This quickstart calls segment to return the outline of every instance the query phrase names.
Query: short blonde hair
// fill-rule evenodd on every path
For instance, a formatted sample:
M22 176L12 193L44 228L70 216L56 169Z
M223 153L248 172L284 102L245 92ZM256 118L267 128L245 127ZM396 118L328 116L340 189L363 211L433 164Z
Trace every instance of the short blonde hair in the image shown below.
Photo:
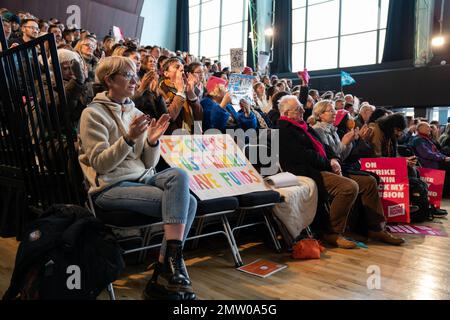
M123 56L124 52L128 49L126 46L117 46L119 47L115 48L112 54L112 56Z
M316 121L320 121L320 115L324 114L326 111L329 105L332 105L334 108L334 102L331 100L324 100L315 104L314 108L313 109L313 115Z
M97 67L96 72L96 78L97 82L104 86L106 88L108 88L106 83L105 78L112 76L116 74L126 72L130 70L136 73L136 66L134 62L130 58L124 57L114 56L103 58Z

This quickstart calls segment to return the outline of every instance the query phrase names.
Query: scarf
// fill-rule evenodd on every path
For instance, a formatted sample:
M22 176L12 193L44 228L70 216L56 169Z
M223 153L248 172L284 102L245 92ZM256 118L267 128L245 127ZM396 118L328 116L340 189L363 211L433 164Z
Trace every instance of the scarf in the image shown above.
M430 137L424 134L418 133L418 137L419 136L431 144L432 152L434 153L438 153L440 152L433 141Z
M194 123L194 118L193 113L187 101L184 102L183 109L183 113L182 117L183 123L183 129L187 130L191 134L193 129ZM166 104L169 105L171 104L176 95L177 91L169 79L165 79L160 82L160 87L164 94L166 100Z
M327 159L327 156L323 145L312 135L308 132L308 125L307 123L303 121L299 122L294 121L290 119L285 116L281 116L279 120L282 121L286 121L301 129L308 137L311 141L315 150L322 158Z

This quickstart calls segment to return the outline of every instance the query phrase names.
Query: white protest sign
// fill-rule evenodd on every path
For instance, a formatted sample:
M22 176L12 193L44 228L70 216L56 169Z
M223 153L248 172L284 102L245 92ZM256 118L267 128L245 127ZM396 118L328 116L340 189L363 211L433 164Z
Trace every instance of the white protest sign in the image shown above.
M160 141L161 143L161 154L165 161L172 167L180 168L187 172L190 178L190 188L202 201L251 193L261 191L269 190L265 184L263 179L246 158L234 141L229 135L188 135L184 136L163 136Z

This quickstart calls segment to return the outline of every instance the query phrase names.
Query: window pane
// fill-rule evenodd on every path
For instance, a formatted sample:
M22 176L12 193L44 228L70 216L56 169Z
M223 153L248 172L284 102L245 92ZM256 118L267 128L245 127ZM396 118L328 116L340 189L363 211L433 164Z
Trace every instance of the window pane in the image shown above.
M342 0L342 27L341 31L343 35L348 34L376 30L378 27L378 0Z
M336 38L331 39L309 42L307 45L307 54L306 67L309 70L317 70L337 68L338 39Z
M200 2L200 0L189 0L189 4L190 8L192 6L198 5Z
M200 20L199 22L200 14L200 6L197 6L189 8L189 32L191 33L198 32L199 30L199 26Z
M330 0L309 0L308 3L308 5L312 5L321 3L329 1Z
M226 55L226 54L230 54L230 48L243 48L242 40L243 28L243 23L237 23L239 24L235 24L223 27L222 29L221 50L221 54Z
M304 50L305 46L303 42L298 44L294 44L292 50L292 71L295 72L304 70Z
M201 34L201 54L202 56L211 57L217 56L219 53L219 28L215 28L207 31L202 31Z
M292 35L292 41L293 43L304 42L305 40L305 26L306 10L307 9L303 8L301 9L293 10L292 19L293 28Z
M295 9L301 7L305 7L306 5L306 0L292 0L292 8Z
M195 34L190 34L189 45L190 49L189 51L196 56L199 56L198 48L199 34L200 33L193 33Z
M349 36L345 36L341 38L341 48L340 63L340 67L347 67L354 66L376 64L377 36L377 32L371 32L367 33Z
M334 37L338 35L339 19L339 1L335 0L332 1L308 7L308 40L322 39L323 38Z
M381 63L383 58L385 43L386 34L386 30L380 30L380 35L379 52L379 58L378 63Z
M389 4L390 0L382 0L381 11L381 17L380 28L382 29L387 27L388 14L389 8Z
M224 25L243 21L244 19L244 14L243 10L244 0L225 0L227 1L222 1L222 25Z
M220 0L213 0L202 4L201 23L201 30L209 29L217 27L219 27L220 19L219 20L220 12Z
M221 62L222 68L231 67L231 64L230 55L225 55L221 56L220 60Z

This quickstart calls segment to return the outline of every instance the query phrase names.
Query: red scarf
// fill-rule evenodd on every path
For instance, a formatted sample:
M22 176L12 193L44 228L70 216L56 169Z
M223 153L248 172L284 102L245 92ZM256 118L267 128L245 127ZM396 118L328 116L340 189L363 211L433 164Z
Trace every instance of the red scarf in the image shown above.
M327 156L323 145L313 136L308 132L308 126L306 122L305 121L297 122L285 116L281 116L279 120L282 121L286 121L301 129L304 133L308 136L312 143L314 148L319 155L325 159L327 159Z
M429 142L430 143L432 147L432 151L435 153L436 153L440 152L434 143L430 136L423 134L419 133L418 135L422 138Z

